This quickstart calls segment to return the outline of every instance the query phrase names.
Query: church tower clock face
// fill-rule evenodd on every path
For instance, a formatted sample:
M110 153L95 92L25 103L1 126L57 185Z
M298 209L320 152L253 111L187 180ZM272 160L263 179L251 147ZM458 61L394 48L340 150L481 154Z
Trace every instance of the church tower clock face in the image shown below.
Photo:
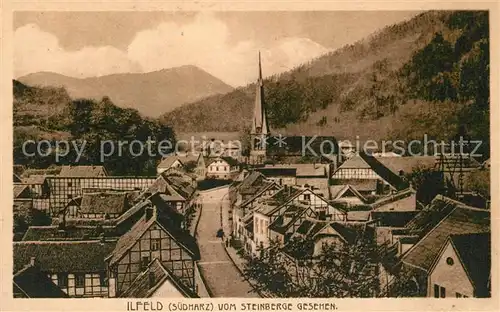
M262 130L261 127L257 127L256 129L256 133L259 134L263 131Z

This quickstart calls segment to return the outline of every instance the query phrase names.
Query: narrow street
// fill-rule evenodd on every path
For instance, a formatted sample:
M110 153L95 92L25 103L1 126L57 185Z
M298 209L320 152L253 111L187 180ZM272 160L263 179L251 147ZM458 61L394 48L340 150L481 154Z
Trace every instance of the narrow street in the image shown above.
M214 191L200 193L203 207L197 231L201 258L199 264L200 270L206 281L207 286L212 293L213 297L260 297L257 293L253 292L252 288L248 282L244 280L242 276L229 257L224 249L222 240L216 237L216 233L221 227L221 205L223 201L227 200L228 188L225 188ZM231 234L224 228L226 236ZM227 213L224 213L224 218L227 219Z

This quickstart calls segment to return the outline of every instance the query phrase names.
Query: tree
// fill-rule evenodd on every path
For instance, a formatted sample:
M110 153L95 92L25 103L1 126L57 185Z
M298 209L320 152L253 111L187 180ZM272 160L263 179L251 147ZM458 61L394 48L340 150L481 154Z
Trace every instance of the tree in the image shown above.
M417 200L426 205L432 201L436 195L444 193L444 185L443 174L439 171L432 168L426 168L418 166L410 173L406 175L406 179L408 180L416 191L416 196Z
M270 246L259 250L259 257L248 257L245 265L244 274L246 278L255 282L257 290L278 297L375 297L378 292L377 260L378 258L375 246L371 241L360 238L352 243L340 243L336 244L324 243L321 247L319 253L315 254L315 242L309 239L292 239L283 247L276 242L271 242Z
M468 176L468 187L472 190L487 198L490 198L490 170L477 170L473 172Z

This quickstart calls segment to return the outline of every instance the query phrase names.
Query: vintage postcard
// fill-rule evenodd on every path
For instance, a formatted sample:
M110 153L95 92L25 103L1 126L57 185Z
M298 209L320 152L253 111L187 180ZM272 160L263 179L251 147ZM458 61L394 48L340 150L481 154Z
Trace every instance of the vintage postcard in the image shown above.
M8 137L3 165L2 218L3 223L2 310L238 311L403 310L498 310L498 304L498 132L493 131L498 115L498 54L497 3L463 6L449 2L439 7L423 3L362 6L316 3L262 5L208 3L148 6L147 2L135 5L10 2L3 10L2 41L4 89L3 126Z

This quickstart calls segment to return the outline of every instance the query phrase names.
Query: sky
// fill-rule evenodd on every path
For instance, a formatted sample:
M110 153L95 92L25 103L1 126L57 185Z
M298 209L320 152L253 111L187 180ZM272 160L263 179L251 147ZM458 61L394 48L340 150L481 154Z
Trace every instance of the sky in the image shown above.
M308 12L286 11L267 12L15 12L14 17L14 74L16 78L31 73L43 71L54 72L73 77L82 78L129 72L140 73L187 65L195 65L232 86L244 85L256 80L258 50L262 55L263 75L267 76L286 71L323 54L359 40L384 27L412 18L419 12L399 11L314 11Z

